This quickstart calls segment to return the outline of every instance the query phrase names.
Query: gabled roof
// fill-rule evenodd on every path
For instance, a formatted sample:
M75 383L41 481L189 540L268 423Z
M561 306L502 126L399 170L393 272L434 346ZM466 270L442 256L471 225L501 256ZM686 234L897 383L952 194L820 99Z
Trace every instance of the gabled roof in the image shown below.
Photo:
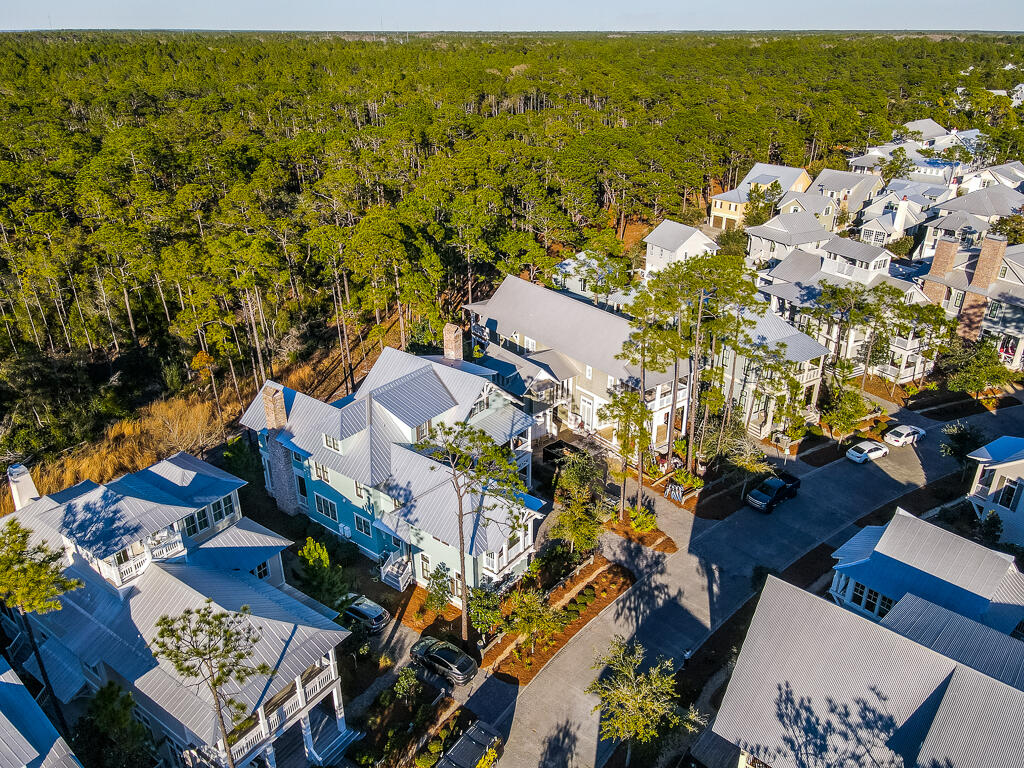
M998 464L1017 461L1024 459L1024 437L1004 435L970 453L968 457L987 464Z
M754 315L755 324L747 332L753 344L757 346L775 347L780 344L785 345L785 358L791 362L807 362L821 357L830 351L814 339L800 331L785 320L770 311L758 315Z
M814 214L822 214L828 208L834 209L837 204L832 198L808 191L809 192L802 192L792 191L785 194L779 201L777 206L780 210L785 207L790 205L795 202L805 211Z
M101 485L86 480L59 493L41 497L14 513L28 527L50 538L64 536L99 558L109 557L130 544L163 529L193 512L245 485L244 481L188 454L180 452L143 470L126 475Z
M887 254L886 249L849 238L834 237L821 248L827 253L832 253L854 261L870 263Z
M769 186L773 181L777 181L784 192L790 190L805 171L801 168L776 165L757 162L736 188L713 196L713 199L720 199L729 202L746 203L749 198L750 186L755 183L763 187Z
M266 562L288 547L292 542L249 518L243 517L236 523L222 530L189 553L188 558L190 563L231 570L249 572L262 563Z
M945 211L961 211L987 218L995 216L1003 217L1011 215L1024 206L1024 194L1003 185L993 185L945 201L940 204L941 209Z
M861 209L872 192L881 188L884 182L880 175L871 173L858 173L850 171L831 169L824 169L812 183L807 191L831 191L838 194L850 190L846 201L848 210L855 213Z
M872 764L929 767L936 765L975 766L1017 764L1024 753L1020 690L857 614L769 576L761 596L712 730L723 738L777 768L795 768L806 764L793 753L815 754L814 765L845 765L844 757L869 747ZM980 716L965 712L964 706L977 706ZM971 728L961 726L967 717Z
M948 130L930 118L925 118L905 123L904 127L909 131L919 132L924 140L934 139L949 134Z
M813 213L803 212L778 214L761 225L746 228L746 234L764 238L790 246L795 246L808 243L828 240L833 235L823 228Z
M639 379L639 367L630 365L617 357L633 332L627 319L567 295L510 275L505 277L495 293L488 300L465 306L469 310L481 316L484 326L506 337L518 332L556 350L578 366L588 365L619 380ZM671 371L657 372L648 370L646 376L648 387L671 379Z
M874 526L869 533L861 532L833 554L839 560L835 569L895 600L911 594L1008 633L1024 615L1024 578L1014 565L1012 556L989 549L898 509L893 518L884 528L870 552L865 555L865 545L878 534Z
M79 761L5 659L0 656L0 768L81 768Z
M955 211L929 222L928 226L934 229L938 229L958 232L965 228L969 228L976 232L986 232L990 227L988 220L963 211Z
M717 244L698 229L666 218L660 223L644 238L644 242L675 252L694 237L698 238L698 243L705 251L716 252L720 248Z

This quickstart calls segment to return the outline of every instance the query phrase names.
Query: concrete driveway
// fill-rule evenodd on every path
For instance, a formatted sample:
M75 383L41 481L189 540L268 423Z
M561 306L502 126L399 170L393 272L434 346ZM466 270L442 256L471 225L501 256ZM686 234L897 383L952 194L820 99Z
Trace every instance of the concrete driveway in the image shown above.
M659 521L680 547L676 554L662 555L609 535L601 542L607 555L630 566L639 577L637 584L574 637L531 683L522 689L484 677L460 695L475 712L507 735L502 767L509 768L601 766L615 745L598 739L597 701L583 692L598 672L591 668L595 654L604 650L615 635L637 639L652 656L664 655L680 663L686 650L696 648L752 595L751 576L755 565L781 570L824 541L838 546L856 530L853 524L859 517L915 488L957 470L954 460L940 456L941 424L913 414L900 413L900 422L921 424L929 429L917 446L892 449L889 456L861 466L842 459L817 469L800 462L789 462L788 469L802 477L801 493L767 516L745 507L722 521L699 520L672 505L659 504ZM991 439L1002 434L1024 434L1024 407L1015 407L996 415L982 414L968 420L984 428Z

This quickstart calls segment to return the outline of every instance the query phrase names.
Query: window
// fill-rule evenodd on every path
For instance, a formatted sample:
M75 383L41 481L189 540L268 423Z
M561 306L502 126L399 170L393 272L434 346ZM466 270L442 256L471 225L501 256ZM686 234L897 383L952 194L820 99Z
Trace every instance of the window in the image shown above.
M416 427L416 432L415 437L417 442L421 442L425 440L429 437L432 427L432 420L428 420L428 421Z
M355 492L356 497L362 499L363 497L363 488L359 482L354 482L354 486Z
M1007 273L1007 264L1002 264L999 270L998 277L1001 279L1005 278Z
M354 517L356 530L368 537L372 536L371 523L369 519L355 513Z
M220 522L224 517L224 510L222 500L215 500L210 506L214 522Z
M536 343L534 339L528 337L524 337L524 345L526 349L531 352L536 351ZM585 290L585 282L584 280L582 290Z
M1014 630L1010 633L1012 638L1013 637L1020 640L1024 640L1024 619L1017 624Z
M324 434L324 442L326 447L333 451L341 453L340 442L336 437L330 435Z
M485 552L484 559L484 565L486 569L492 572L496 570L497 559L495 552Z
M865 590L865 586L859 582L855 582L852 598L852 602L858 605L861 605L863 601Z
M316 511L320 514L336 522L338 521L337 507L334 502L319 495L314 493Z
M292 455L293 461L300 463L304 462L303 461L303 458L298 452L292 451Z
M234 499L232 494L223 498L224 511L225 517L231 517L235 512Z
M429 575L430 571L430 563L428 555L426 553L422 553L420 558L421 562L421 578L425 578Z
M874 613L878 603L879 594L876 590L868 589L866 599L864 606L865 610Z
M881 596L879 606L878 614L879 618L884 618L891 609L894 601L889 597L885 596Z
M1012 509L1015 495L1018 489L1018 480L1010 480L1000 489L998 498L996 503L1001 506L1008 509Z
M184 522L185 534L190 537L196 535L198 531L197 521L195 515L190 515L184 518Z
M256 566L256 568L249 572L261 580L268 578L269 574L269 566L267 562L262 562Z
M297 494L298 494L300 502L305 503L308 497L308 493L304 476L296 475L295 477Z
M122 565L130 562L131 558L130 554L127 548L116 553L114 559L116 565Z
M957 290L953 290L952 295L952 302L953 306L959 308L962 306L964 297L964 292Z
M585 369L585 373L587 380L592 379L593 371L591 366L590 365L586 365Z
M326 483L330 483L330 474L328 468L316 462L313 462L314 474L317 479Z
M609 375L608 380L607 387L609 391L613 389L615 386L615 381L614 377Z

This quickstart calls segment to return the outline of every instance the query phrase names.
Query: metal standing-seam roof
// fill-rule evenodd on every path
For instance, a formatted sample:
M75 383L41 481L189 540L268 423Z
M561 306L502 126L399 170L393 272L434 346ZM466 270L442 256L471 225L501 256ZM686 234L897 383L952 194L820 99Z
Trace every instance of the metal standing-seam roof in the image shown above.
M759 237L789 246L797 246L813 242L826 241L833 237L832 233L824 229L813 214L805 211L799 212L778 214L763 224L749 227L745 230L747 234Z
M788 191L793 187L804 172L804 168L791 167L757 162L734 189L713 196L713 199L744 203L748 201L751 185L756 183L764 187L768 186L774 181L778 182L783 192Z
M766 583L713 727L715 733L776 768L796 768L804 764L793 752L813 752L821 765L845 764L843 756L869 744L873 764L930 767L947 764L957 766L1019 765L1024 748L1024 727L1020 726L1023 709L1017 702L1020 691L922 645L864 617L770 576ZM976 705L982 716L969 715L967 704Z
M372 393L374 401L385 408L404 423L413 426L425 423L429 420L435 419L456 406L456 401L430 366L425 366L379 386Z
M674 252L695 236L700 235L701 243L705 250L713 253L718 251L719 247L715 242L705 235L698 229L666 218L653 229L643 240L646 243Z
M886 249L849 238L833 237L821 248L827 253L833 253L855 261L869 263L888 253Z
M81 768L79 761L5 659L0 656L0 768Z
M291 541L277 534L249 518L243 517L234 524L219 532L189 553L188 559L190 563L231 570L248 572L290 546Z
M791 362L807 362L821 357L829 353L828 349L812 338L797 329L785 320L769 311L754 317L755 325L747 331L754 345L773 347L778 344L785 344L785 358Z
M1020 437L1008 435L1003 435L970 453L967 457L982 462L996 464L1024 459L1024 437Z
M80 662L74 654L55 638L48 638L39 648L53 692L61 702L67 704L87 685ZM31 654L24 663L25 670L39 681L44 682L35 656Z
M997 184L974 191L942 202L939 206L943 211L960 211L986 218L997 216L1001 217L1010 216L1024 206L1024 195L1014 189Z

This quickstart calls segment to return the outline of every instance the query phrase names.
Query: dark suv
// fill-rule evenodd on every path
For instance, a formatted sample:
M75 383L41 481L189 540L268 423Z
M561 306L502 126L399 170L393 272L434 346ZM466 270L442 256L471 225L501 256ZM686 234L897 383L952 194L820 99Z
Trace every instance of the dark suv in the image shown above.
M787 499L795 497L800 486L800 479L786 472L780 472L775 476L769 477L756 488L747 494L746 501L751 507L767 514L771 512L778 504Z
M454 685L462 685L471 681L477 672L477 665L473 659L450 643L439 640L425 635L411 649L410 653L413 660L429 670L448 679Z
M357 623L361 625L371 634L375 635L383 632L390 618L389 612L379 605L364 596L359 596L350 602L343 612L343 618L347 624ZM346 600L351 599L354 595L349 595Z

